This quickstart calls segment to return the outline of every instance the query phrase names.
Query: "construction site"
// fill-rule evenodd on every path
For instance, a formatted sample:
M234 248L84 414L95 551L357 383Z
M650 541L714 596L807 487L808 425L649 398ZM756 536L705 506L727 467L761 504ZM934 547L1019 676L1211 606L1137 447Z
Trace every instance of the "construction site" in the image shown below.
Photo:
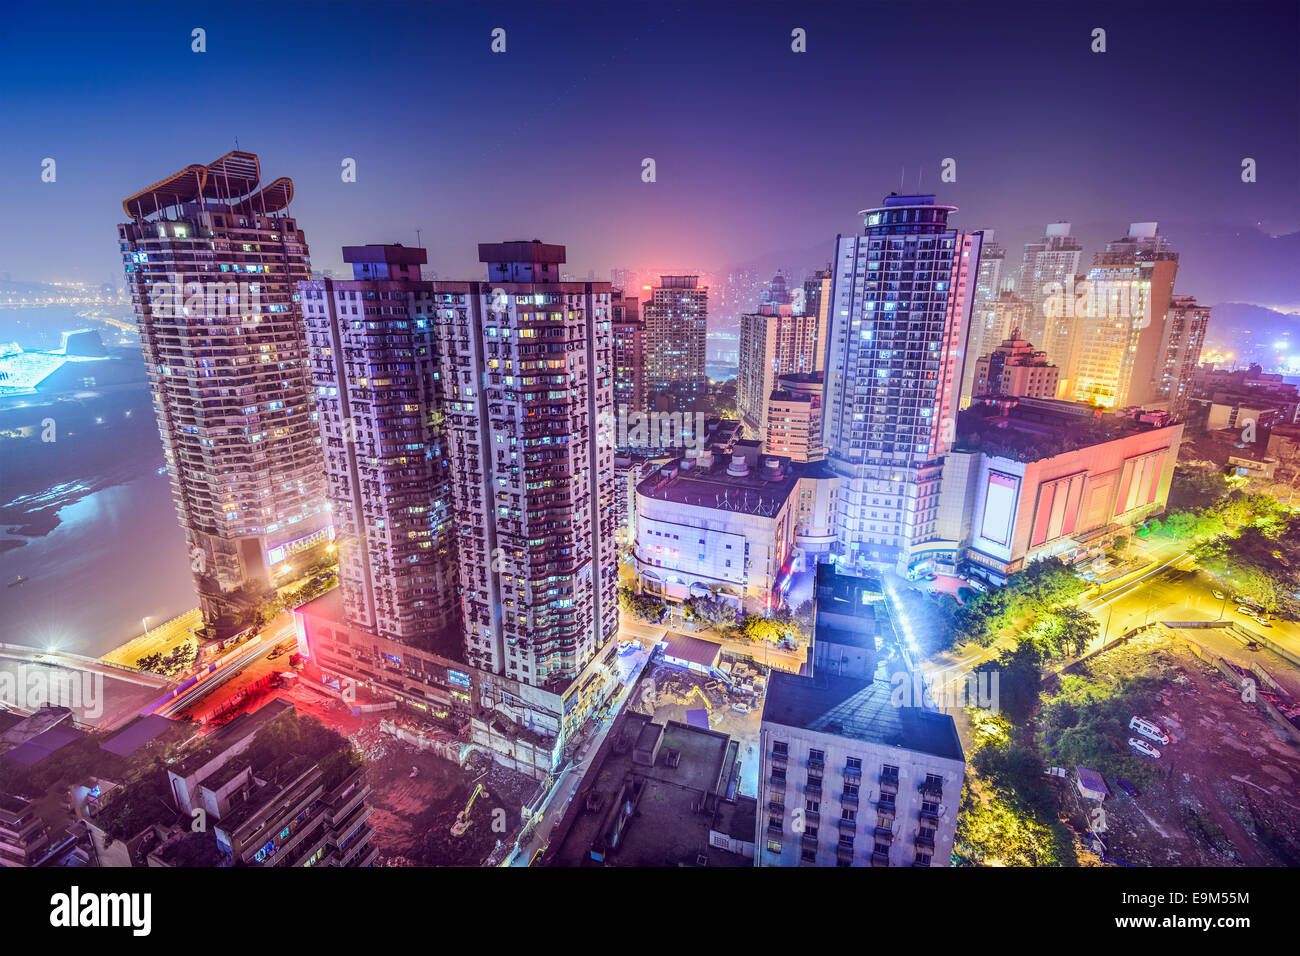
M1065 810L1073 827L1092 847L1094 861L1124 866L1300 866L1300 710L1297 706L1300 672L1287 661L1250 642L1243 643L1220 629L1199 628L1184 630L1161 625L1089 660L1081 677L1109 687L1141 679L1151 688L1149 717L1160 725L1170 741L1157 747L1159 758L1141 757L1144 772L1130 779L1108 775L1109 791L1101 801L1084 798L1075 786L1062 780ZM1116 727L1114 747L1123 750L1128 730Z

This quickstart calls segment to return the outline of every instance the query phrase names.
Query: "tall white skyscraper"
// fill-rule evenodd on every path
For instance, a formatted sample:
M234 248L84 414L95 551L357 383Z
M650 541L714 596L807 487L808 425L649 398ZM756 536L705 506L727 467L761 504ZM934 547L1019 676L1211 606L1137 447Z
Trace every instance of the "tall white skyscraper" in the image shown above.
M944 455L955 438L955 420L981 244L980 233L964 233L949 226L948 217L957 207L936 205L934 195L889 195L879 207L864 210L865 230L861 236L838 237L833 265L825 397L825 441L831 467L844 478L840 493L838 547L841 559L848 564L888 564L903 572L926 565L937 557L954 558L960 542L942 540L936 525Z

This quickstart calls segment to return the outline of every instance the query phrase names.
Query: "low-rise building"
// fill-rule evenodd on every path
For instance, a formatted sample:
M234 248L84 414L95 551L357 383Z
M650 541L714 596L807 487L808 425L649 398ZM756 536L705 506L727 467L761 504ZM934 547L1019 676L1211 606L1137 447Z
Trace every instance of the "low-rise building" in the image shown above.
M899 706L887 681L824 674L802 677L773 671L769 683L760 732L760 796L757 863L761 866L946 866L950 862L965 768L963 751L951 716L919 707Z
M991 352L976 358L972 393L975 398L992 395L1017 396L1045 399L1055 399L1059 385L1060 369L1048 361L1044 351L1035 350L1034 346L1020 336L1021 331L1017 328Z
M42 857L47 849L49 829L44 820L37 814L35 801L10 794L0 793L0 867L23 867L30 866Z
M976 403L959 422L957 445L949 457L954 467L945 466L943 499L961 504L940 511L955 523L948 533L962 535L965 562L996 584L1034 560L1054 556L1074 560L1101 550L1147 517L1164 511L1184 426L1163 414L1152 416L1136 409L1115 416L1083 403L1022 399Z
M778 377L776 386L768 396L764 453L784 457L796 462L820 461L825 458L825 449L822 443L821 431L824 379L823 372L785 375Z
M756 798L738 794L740 743L725 734L673 721L661 724L640 713L625 710L607 736L555 830L539 863L548 866L753 866Z
M828 486L838 479L808 477L787 459L761 455L756 441L739 441L729 459L716 457L711 447L698 456L673 460L642 481L637 490L636 574L643 590L676 603L694 596L717 597L744 611L763 611L777 603L795 555L802 499L813 512L821 501L828 508L830 493L814 494L816 482L824 479ZM831 519L814 515L805 518L810 529L829 532Z

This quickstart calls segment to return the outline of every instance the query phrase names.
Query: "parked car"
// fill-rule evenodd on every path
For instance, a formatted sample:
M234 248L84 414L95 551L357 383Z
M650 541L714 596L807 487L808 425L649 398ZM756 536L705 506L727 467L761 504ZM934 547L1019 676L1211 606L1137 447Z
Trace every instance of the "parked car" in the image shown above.
M743 714L747 714L750 713L750 708L748 705L741 703L736 703L731 705L731 709L736 712Z
M1169 737L1160 726L1153 722L1135 715L1130 720L1129 729L1134 730L1148 739L1159 742L1163 745L1168 745L1170 741Z
M930 581L937 580L938 575L932 572L929 572L924 575L925 580Z
M1129 738L1128 745L1141 754L1154 758L1159 759L1161 755L1160 751L1151 745L1138 738Z
M1263 627L1272 627L1272 623L1267 619L1257 615L1252 618L1256 623Z
M1115 780L1116 784L1129 796L1135 798L1139 796L1139 792L1135 786L1131 782L1126 779L1118 776Z
M1252 608L1243 605L1239 605L1234 609L1237 613L1250 618L1254 618L1257 612Z
M1224 600L1226 595L1222 592L1216 589L1211 591L1215 599L1220 600Z

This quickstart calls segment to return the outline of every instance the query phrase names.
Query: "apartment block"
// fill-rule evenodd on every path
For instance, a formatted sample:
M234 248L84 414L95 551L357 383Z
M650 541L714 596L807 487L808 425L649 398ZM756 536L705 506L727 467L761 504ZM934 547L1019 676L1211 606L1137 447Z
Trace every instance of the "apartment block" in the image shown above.
M565 247L536 241L479 244L479 256L488 268L488 281L434 283L458 548L459 583L468 664L541 687L560 691L581 673L617 631L616 576L617 486L614 463L614 430L600 427L614 418L614 352L610 283L560 281L559 267L566 259Z
M1049 399L1054 399L1057 393L1060 369L1048 363L1045 352L1036 350L1032 344L1020 337L1020 328L1015 328L1008 337L989 353L978 358L974 363L973 394L975 398L996 395Z
M1048 223L1043 238L1025 244L1016 292L1029 306L1029 317L1021 326L1029 339L1043 346L1050 361L1062 367L1068 360L1072 344L1073 327L1064 313L1049 318L1049 301L1075 278L1083 246L1071 234L1071 222Z
M775 387L767 399L766 426L764 452L798 462L820 461L826 456L822 436L824 375L819 373L781 375L777 378Z
M798 676L775 671L771 674L761 722L757 860L759 866L946 866L950 863L965 768L964 754L951 716L915 706L898 706L890 681L835 675Z
M191 165L124 200L125 221L117 231L174 498L204 612L218 617L232 591L265 592L293 555L328 544L330 525L298 287L312 269L306 237L288 211L294 184L283 177L263 186L258 156L236 150L207 165Z
M777 386L777 379L784 375L812 375L823 369L826 330L816 314L797 313L789 304L770 304L760 306L759 312L741 315L740 358L737 381L737 405L749 437L763 439L766 434L769 396Z
M341 587L349 620L377 634L410 644L430 641L449 632L460 638L450 460L445 433L439 345L432 283L420 280L420 266L428 260L424 250L394 245L344 247L344 261L353 264L354 280L315 280L299 284L321 433L329 501L337 534Z
M651 288L649 299L641 304L641 313L645 329L645 385L648 393L670 389L677 393L685 405L707 393L706 346L709 289L700 286L698 275L666 275L660 277L660 284Z
M1076 328L1064 377L1068 382L1067 397L1109 408L1155 405L1167 394L1164 377L1169 348L1166 317L1178 266L1178 254L1170 250L1166 239L1158 234L1158 223L1132 223L1126 237L1108 243L1106 252L1097 254L1087 276L1087 307L1077 308L1072 320ZM1048 358L1054 360L1049 347Z

